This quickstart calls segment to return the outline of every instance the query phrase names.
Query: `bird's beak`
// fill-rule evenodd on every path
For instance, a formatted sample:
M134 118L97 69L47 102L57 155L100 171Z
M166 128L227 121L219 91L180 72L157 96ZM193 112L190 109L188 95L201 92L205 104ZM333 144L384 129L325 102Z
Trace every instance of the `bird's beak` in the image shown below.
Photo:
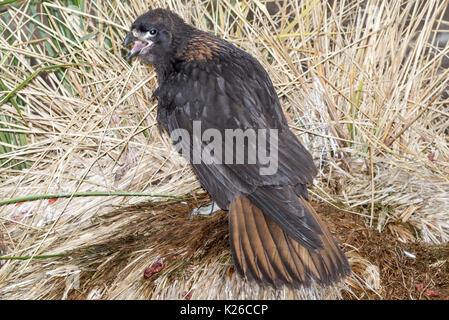
M131 32L129 33L128 33L124 40L123 45L123 47L127 47L128 45L138 39L133 35L133 33Z
M123 47L126 47L137 40L138 40L137 37L134 36L132 32L131 32L129 33L128 33L124 40L123 45ZM130 59L136 56L140 51L141 50L132 50L134 49L134 45L133 47L129 52L126 58L129 59Z
M152 42L147 40L142 40L134 35L131 31L125 38L123 44L124 47L126 47L130 44L133 43L133 45L126 58L130 59L136 56L145 48L152 45Z

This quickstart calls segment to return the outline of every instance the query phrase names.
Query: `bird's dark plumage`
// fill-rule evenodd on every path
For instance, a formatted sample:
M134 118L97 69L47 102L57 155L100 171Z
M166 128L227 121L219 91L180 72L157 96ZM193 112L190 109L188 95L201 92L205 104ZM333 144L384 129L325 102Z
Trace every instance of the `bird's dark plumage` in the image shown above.
M138 17L131 27L131 31L125 39L124 45L134 44L128 56L136 56L155 67L159 85L153 96L158 98L158 122L160 129L172 134L180 129L192 134L195 129L195 121L200 121L202 135L209 130L217 130L225 138L227 129L277 130L276 144L267 135L268 149L277 151L277 170L271 174L265 175L260 173L265 164L258 157L254 163L239 163L233 153L231 162L219 161L214 162L194 161L195 153L191 151L188 157L201 184L222 209L229 210L231 252L237 271L251 280L277 287L288 285L292 287L308 286L313 280L325 286L335 282L350 274L350 267L344 254L308 202L306 184L310 184L317 172L310 154L290 130L281 108L280 103L269 76L259 62L250 55L226 41L188 25L177 15L165 9L153 9ZM176 143L193 150L196 142L204 152L210 141L171 137ZM239 142L250 152L256 152L257 147L246 138ZM220 149L224 159L228 150L224 139ZM216 159L218 155L214 152L211 157Z

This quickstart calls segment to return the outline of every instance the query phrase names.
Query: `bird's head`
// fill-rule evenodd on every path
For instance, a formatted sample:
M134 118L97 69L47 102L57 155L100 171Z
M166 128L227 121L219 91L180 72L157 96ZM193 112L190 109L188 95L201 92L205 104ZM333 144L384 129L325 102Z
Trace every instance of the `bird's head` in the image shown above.
M131 26L131 29L124 41L123 46L126 47L132 44L132 47L127 56L128 59L138 57L144 61L152 64L156 64L175 56L179 47L182 46L182 41L185 37L185 33L191 28L177 14L165 9L150 9L150 10L137 18Z

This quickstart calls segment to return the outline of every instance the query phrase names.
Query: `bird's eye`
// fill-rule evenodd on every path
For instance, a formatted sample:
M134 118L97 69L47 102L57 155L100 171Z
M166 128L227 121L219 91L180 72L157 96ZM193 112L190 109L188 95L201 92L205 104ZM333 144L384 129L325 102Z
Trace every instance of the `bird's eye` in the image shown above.
M157 33L157 29L153 28L149 30L149 34L152 36L155 36Z

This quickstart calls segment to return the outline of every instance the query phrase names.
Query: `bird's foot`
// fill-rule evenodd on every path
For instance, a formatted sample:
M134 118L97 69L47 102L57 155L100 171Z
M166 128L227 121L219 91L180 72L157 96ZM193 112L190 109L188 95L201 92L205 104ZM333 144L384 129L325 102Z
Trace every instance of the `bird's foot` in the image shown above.
M193 217L199 214L208 216L217 211L221 209L220 208L214 201L211 205L207 206L201 206L194 209L192 211L189 216L189 219L193 219Z

